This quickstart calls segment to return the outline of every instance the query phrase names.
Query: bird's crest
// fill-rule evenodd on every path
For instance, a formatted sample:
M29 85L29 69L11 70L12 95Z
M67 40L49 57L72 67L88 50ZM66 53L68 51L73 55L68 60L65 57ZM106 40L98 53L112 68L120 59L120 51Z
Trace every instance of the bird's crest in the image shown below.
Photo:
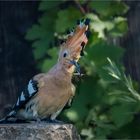
M68 36L66 41L62 43L60 52L59 57L59 61L63 66L69 73L73 73L74 69L74 65L76 68L76 70L79 74L80 72L80 67L77 62L78 62L79 58L83 55L83 52L84 48L88 41L89 31L88 29L89 25L89 19L84 19L86 20L81 20L80 22L80 20L76 23L79 25L77 25L75 30L73 30L69 31Z
M80 67L77 62L78 62L79 58L83 55L83 50L88 41L89 32L88 28L90 19L89 21L89 19L84 19L86 20L81 20L80 22L80 20L76 23L79 25L77 25L75 30L73 30L69 31L68 36L66 41L61 44L61 49L59 54L59 58L58 60L60 63L64 68L65 69L70 73L73 73L74 69L74 65L76 68L76 70L79 74L80 72Z
M68 36L66 42L65 41L62 45L62 48L63 50L66 49L70 51L72 57L79 57L79 59L81 54L82 56L84 47L87 44L88 40L89 32L88 28L90 20L88 19L84 19L86 20L78 20L77 22L77 26L75 30L73 28L72 30L68 32Z

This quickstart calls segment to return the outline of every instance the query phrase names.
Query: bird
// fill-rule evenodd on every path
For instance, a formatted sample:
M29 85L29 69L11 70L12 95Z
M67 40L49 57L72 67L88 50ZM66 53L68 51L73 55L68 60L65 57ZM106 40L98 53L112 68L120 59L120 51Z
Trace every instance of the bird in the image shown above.
M40 121L46 119L50 121L55 122L57 117L66 106L70 106L73 98L75 95L75 87L73 83L72 82L72 78L75 71L80 75L81 73L80 68L80 64L79 66L78 61L83 54L84 47L85 47L88 41L89 28L89 24L90 20L88 19L84 19L82 20L78 20L76 25L75 30L72 30L68 33L66 41L60 44L60 49L58 57L58 60L54 66L46 73L41 73L34 76L30 79L27 85L24 89L19 95L16 102L10 112L7 116L0 120L0 122L12 122L16 120L20 120L33 121L31 120Z

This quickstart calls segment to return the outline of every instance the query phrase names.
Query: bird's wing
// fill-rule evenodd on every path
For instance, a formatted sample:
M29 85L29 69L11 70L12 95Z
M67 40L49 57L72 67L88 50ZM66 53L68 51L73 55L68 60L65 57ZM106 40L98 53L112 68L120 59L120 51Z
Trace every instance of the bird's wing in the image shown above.
M13 108L13 110L17 110L16 111L23 107L24 107L25 104L37 93L38 89L37 83L38 85L37 81L36 81L32 79L31 79L26 87L25 89L24 87L24 89L19 96L17 101Z
M7 119L11 117L15 117L16 114L18 110L19 110L25 107L26 103L36 94L38 93L39 85L38 87L39 83L39 80L46 74L39 74L37 75L31 79L28 83L28 84L21 93L18 97L17 101L13 107L11 112L6 116L6 120Z

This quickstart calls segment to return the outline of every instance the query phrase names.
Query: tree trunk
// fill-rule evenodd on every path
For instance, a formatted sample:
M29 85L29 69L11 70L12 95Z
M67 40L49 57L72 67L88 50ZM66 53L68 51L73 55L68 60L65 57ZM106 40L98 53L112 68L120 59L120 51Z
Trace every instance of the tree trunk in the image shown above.
M125 1L129 6L130 8L127 14L128 23L129 29L128 33L121 39L120 43L126 50L124 58L124 63L126 68L126 72L130 74L133 78L134 79L138 81L140 84L140 1Z
M0 117L1 117L7 113L9 107L11 107L16 100L17 96L22 89L27 83L28 80L37 72L35 68L35 62L33 58L31 44L24 39L27 29L31 27L31 26L38 18L37 16L39 15L37 10L38 6L38 2L34 2L32 1L28 2L24 1L0 1Z

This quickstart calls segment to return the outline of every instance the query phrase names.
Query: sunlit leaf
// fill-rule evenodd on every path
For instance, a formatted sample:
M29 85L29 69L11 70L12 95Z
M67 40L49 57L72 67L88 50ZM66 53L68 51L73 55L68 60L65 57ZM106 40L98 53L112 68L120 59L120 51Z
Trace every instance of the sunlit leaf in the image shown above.
M120 37L125 33L129 30L128 29L127 20L125 18L119 17L114 19L114 25L115 23L114 29L113 27L110 31L110 34L115 37Z

